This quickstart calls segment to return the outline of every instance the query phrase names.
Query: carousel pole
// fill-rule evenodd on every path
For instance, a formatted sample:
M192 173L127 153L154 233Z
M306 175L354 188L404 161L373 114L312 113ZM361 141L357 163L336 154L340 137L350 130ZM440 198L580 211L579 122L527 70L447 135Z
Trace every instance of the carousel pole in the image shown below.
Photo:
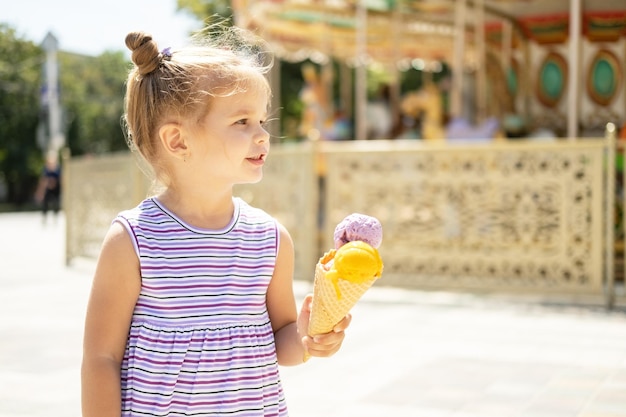
M231 4L233 12L233 21L235 26L243 28L247 27L247 20L243 14L245 10L247 10L247 0L231 0Z
M516 92L509 90L509 78L513 72L512 51L512 23L507 19L502 20L502 40L501 47L502 51L501 58L501 67L503 71L506 87L510 94L510 108L506 109L505 113L517 113ZM518 78L517 82L520 82Z
M510 108L505 109L507 113L518 114L518 99L520 89L519 85L521 84L520 75L518 74L514 74L513 59L513 26L510 20L506 19L503 19L502 24L502 42L501 47L502 51L501 60L501 66L504 74L507 90L510 94ZM511 91L509 88L509 77L516 77L517 87L517 91Z
M605 128L606 150L607 148L606 156L607 160L606 167L606 186L605 184L606 200L605 243L605 260L604 277L603 281L605 296L605 305L607 309L613 309L615 298L615 240L614 236L615 224L614 220L615 218L615 160L616 138L617 131L616 126L612 123L608 123Z
M345 115L349 115L353 114L353 104L352 100L353 94L352 72L350 68L346 63L344 59L339 60L340 82L341 105L342 105L341 109Z
M355 133L355 139L359 140L367 138L367 122L366 118L367 94L367 9L366 0L360 0L356 8L356 66L355 71L356 73L354 102L356 113L355 122L356 126Z
M326 58L322 63L321 68L321 75L322 87L324 90L325 103L321 103L326 107L326 120L323 121L325 125L328 121L334 120L335 114L335 104L333 98L333 86L335 78L335 74L333 62L333 54L332 33L329 24L330 19L326 17L323 23L324 31L325 35L323 39L323 51ZM324 130L326 132L326 125Z
M392 80L390 84L390 92L389 103L393 122L391 132L389 132L389 136L396 133L395 128L400 118L400 108L399 104L401 99L400 78L399 70L397 64L401 55L401 32L403 23L399 8L398 1L393 7L391 14L391 29L393 44L392 62L389 66L390 73L392 74Z
M474 32L476 47L476 99L477 121L483 121L487 115L487 101L486 97L487 93L487 61L485 53L485 5L484 0L475 0L474 5L474 10L476 17L476 23L474 28Z
M366 0L360 0L357 5L356 12L357 23L356 38L356 66L355 70L356 74L355 87L355 102L356 112L355 123L356 127L355 132L355 139L360 140L366 139L367 129L366 121L367 87L367 13Z
M531 110L531 99L532 91L530 87L531 83L530 80L530 76L527 71L520 71L519 76L519 90L522 96L522 111L525 121L531 120L532 113ZM532 56L530 50L530 40L526 39L521 41L522 45L522 53L523 55L522 59L528 69L533 67Z
M452 83L450 109L451 117L460 117L462 104L463 82L464 65L465 27L466 0L456 0L455 7L454 23L456 35L454 41L454 49L452 74Z
M484 13L484 0L475 0L474 5L476 18L475 21L475 41L477 57L476 78L476 82L477 90L476 95L477 117L477 122L482 122L486 116L486 65L485 42Z
M580 49L581 25L581 0L570 0L569 33L569 52L568 75L568 93L569 97L568 101L567 120L567 136L569 140L575 140L578 135L578 110L580 91L579 75Z
M501 57L503 62L501 63L506 75L511 67L512 59L512 26L511 22L507 20L503 20L502 25L503 23L502 50L503 52Z

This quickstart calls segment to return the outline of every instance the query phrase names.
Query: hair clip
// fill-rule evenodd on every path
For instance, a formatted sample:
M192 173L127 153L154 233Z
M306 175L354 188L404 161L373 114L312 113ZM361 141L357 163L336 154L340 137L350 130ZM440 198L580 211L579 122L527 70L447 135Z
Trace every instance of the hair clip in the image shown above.
M169 60L171 57L172 56L171 47L165 47L161 52L162 56L167 59Z

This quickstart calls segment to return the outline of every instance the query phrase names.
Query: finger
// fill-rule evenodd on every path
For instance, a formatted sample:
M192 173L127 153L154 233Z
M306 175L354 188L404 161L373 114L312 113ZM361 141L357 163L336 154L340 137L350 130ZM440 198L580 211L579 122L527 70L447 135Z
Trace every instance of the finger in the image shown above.
M313 295L311 294L307 294L303 300L301 310L302 312L306 312L310 313L312 304Z
M310 356L323 357L329 357L335 354L341 347L341 343L330 345L314 345L307 348L307 351Z
M323 351L333 349L337 345L342 343L344 338L342 333L331 333L324 335L319 335L312 337L307 336L303 338L303 343L306 349L309 350Z
M301 335L307 335L308 331L309 324L311 312L312 299L312 295L308 294L304 299L300 308L300 312L298 315L297 324L298 322L298 329Z
M303 362L307 362L310 358L312 356L309 350L308 341L309 337L307 336L304 337L303 336L301 342L304 350L303 355Z
M345 337L345 332L339 332L337 333L328 333L324 335L318 335L313 338L310 342L308 346L312 349L321 350L328 350L332 349L336 346L342 344Z
M351 322L352 318L351 314L348 314L338 323L333 327L333 331L336 332L341 332L348 328Z

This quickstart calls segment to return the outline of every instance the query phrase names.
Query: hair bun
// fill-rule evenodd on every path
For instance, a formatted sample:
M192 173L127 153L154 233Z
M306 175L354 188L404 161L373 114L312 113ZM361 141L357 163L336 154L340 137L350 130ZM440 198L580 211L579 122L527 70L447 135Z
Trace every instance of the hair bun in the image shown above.
M125 41L126 45L132 52L131 59L137 67L137 69L140 75L145 75L150 73L157 69L160 63L161 57L156 43L149 34L142 32L131 32L126 37Z

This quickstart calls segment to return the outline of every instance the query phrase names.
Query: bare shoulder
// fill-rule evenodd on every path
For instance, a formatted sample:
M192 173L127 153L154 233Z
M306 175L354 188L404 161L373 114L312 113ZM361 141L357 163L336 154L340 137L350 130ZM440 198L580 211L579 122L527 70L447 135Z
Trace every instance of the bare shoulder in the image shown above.
M110 258L116 259L120 262L125 262L138 263L138 258L133 241L133 238L128 230L119 222L115 221L111 225L104 238L101 250L100 257L105 259Z
M141 277L139 265L139 259L134 249L133 238L122 224L114 222L110 227L104 239L96 267L86 316L84 342L87 355L111 357L121 364L134 307L141 290Z
M284 244L293 247L293 241L291 236L288 230L282 223L278 222L277 221L278 226L278 230L280 243L282 248L283 243Z
M113 283L122 281L125 287L130 286L139 289L140 281L139 259L133 241L133 237L121 223L117 222L113 222L104 238L96 269L96 279L104 280Z

